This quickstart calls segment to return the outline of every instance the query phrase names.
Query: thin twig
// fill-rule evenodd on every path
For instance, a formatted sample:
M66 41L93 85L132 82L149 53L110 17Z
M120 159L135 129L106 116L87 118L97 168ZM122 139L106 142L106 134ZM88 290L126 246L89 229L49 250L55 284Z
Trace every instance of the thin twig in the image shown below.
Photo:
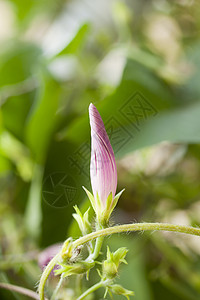
M40 299L38 294L35 292L31 290L18 286L7 283L0 283L0 288L6 289L11 291L19 293L27 296L33 299L39 300ZM45 300L48 300L46 297Z

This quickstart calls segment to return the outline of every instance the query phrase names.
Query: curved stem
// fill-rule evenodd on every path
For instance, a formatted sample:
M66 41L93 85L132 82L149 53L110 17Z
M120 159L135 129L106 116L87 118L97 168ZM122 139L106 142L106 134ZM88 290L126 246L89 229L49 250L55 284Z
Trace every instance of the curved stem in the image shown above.
M196 228L182 225L178 225L163 223L136 223L134 224L127 224L115 226L99 230L82 237L73 242L73 248L75 248L95 239L117 233L127 232L142 231L169 231L187 234L195 235L200 236L200 228ZM39 290L40 300L44 300L44 287L47 279L52 270L60 258L61 256L61 252L59 252L50 262L47 266L42 275L41 278L39 285Z
M58 262L61 256L61 252L60 252L56 254L46 267L42 274L39 285L38 292L39 290L39 295L41 300L44 300L44 290L45 284L47 280L47 279L54 267Z
M200 236L200 228L196 228L188 226L163 223L137 223L133 224L127 224L115 226L99 230L100 231L93 232L87 235L80 238L73 242L73 247L75 248L88 242L99 237L107 236L112 234L125 232L144 231L169 231L188 234Z
M102 245L104 240L104 237L101 236L96 239L96 241L95 246L93 251L89 256L86 261L94 261L98 257L101 250ZM103 226L97 219L96 231L98 231L105 228L107 227L103 227ZM90 240L89 244L91 242Z
M98 237L96 241L94 252L91 257L92 257L92 260L94 260L98 257L101 250L102 245L103 243L104 237Z
M31 290L18 286L7 283L0 283L0 288L2 288L18 293L25 295L33 299L39 300L39 297L37 293Z
M100 282L94 285L83 293L81 296L79 296L77 300L81 300L83 299L90 294L100 288L104 286L106 286L107 282L105 281L100 281ZM111 280L107 280L108 282Z

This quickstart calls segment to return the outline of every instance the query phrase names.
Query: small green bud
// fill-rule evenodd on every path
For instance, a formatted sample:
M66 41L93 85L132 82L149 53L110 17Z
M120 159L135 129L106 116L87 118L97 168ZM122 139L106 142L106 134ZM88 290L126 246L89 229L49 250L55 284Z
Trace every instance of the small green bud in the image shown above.
M127 297L128 300L129 298L129 296L134 296L134 292L126 289L121 286L122 285L115 284L111 286L110 287L111 291L117 295L122 295L126 297Z
M68 238L65 242L62 248L61 256L64 262L65 261L66 261L72 257L73 253L72 238Z
M112 279L117 276L118 270L116 264L114 262L105 260L103 263L103 276L107 278Z
M110 252L110 250L108 246L107 249L107 261L106 259L103 263L103 277L112 279L117 276L118 270L120 263L126 263L125 257L128 251L125 247L120 248L116 251L114 253Z

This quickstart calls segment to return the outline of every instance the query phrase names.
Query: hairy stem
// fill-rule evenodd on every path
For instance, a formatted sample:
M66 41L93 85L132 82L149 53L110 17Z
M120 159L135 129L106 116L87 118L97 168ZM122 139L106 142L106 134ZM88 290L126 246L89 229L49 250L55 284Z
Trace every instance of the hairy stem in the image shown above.
M104 238L105 237L101 236L96 239L96 241L95 246L93 251L89 256L87 259L87 261L94 261L98 257L101 250L101 249L103 242ZM103 227L103 225L98 221L97 220L96 231L98 231L105 228L107 227ZM89 244L91 242L90 240Z
M95 239L117 233L127 232L142 231L169 231L193 235L200 236L200 228L196 228L187 226L170 224L164 223L136 223L134 224L128 224L115 226L99 230L91 233L78 239L73 242L73 248L75 248ZM40 281L39 288L40 300L44 300L44 287L47 279L51 271L54 267L60 258L61 256L61 252L59 252L50 262L47 266L42 275Z
M73 247L75 248L88 242L99 237L107 236L112 234L125 232L144 231L171 231L175 232L188 234L200 236L200 228L196 228L187 226L170 224L164 223L137 223L133 224L127 224L115 226L103 229L89 234L80 238L73 242Z
M59 262L61 256L61 252L60 252L56 254L46 267L42 274L39 285L38 289L39 293L40 299L44 300L44 290L45 284L48 278L48 277L56 264Z

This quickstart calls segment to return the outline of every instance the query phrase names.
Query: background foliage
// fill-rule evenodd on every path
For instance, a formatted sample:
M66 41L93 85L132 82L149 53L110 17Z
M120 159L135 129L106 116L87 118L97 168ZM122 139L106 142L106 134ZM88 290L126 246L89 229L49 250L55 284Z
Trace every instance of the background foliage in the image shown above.
M0 205L0 280L33 289L41 273L37 263L38 253L47 246L62 241L69 235L78 237L79 233L72 219L73 207L76 203L86 209L88 204L81 186L85 185L89 189L90 130L88 116L88 108L90 101L96 105L105 123L117 158L118 170L118 189L126 188L112 219L113 223L126 223L136 221L165 221L198 226L200 222L200 66L199 48L200 44L200 3L194 0L114 1L18 0L0 0ZM135 291L135 300L180 299L191 300L200 299L200 239L187 236L155 233L116 236L107 240L113 252L120 245L129 247L128 266L123 267L119 281L127 288ZM0 299L26 299L21 296L0 290Z

